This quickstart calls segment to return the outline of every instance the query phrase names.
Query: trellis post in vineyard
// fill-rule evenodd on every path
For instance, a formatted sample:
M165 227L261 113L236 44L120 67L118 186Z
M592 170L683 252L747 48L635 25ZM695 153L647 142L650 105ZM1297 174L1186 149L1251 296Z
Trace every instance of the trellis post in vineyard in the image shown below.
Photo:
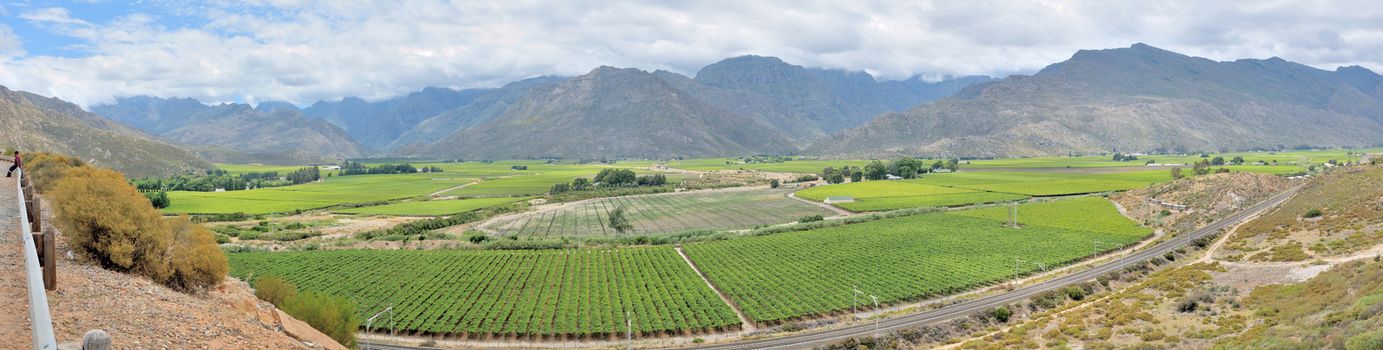
M626 310L627 335L627 343L628 341L627 349L632 350L633 346L632 339L632 316L630 312Z

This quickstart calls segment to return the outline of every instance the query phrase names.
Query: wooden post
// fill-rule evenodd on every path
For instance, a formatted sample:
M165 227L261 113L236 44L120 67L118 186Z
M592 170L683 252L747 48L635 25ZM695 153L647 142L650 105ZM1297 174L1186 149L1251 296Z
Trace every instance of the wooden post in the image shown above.
M28 208L30 212L31 232L44 232L42 222L41 200L38 200L36 196L35 199L30 201Z
M42 238L42 251L45 253L41 255L41 261L43 280L45 289L52 291L56 289L56 256L58 255L55 248L55 236L53 228L49 228L43 231Z
M44 260L45 251L43 249L42 240L43 238L41 233L37 232L31 232L30 235L34 242L36 254L38 258L41 268Z

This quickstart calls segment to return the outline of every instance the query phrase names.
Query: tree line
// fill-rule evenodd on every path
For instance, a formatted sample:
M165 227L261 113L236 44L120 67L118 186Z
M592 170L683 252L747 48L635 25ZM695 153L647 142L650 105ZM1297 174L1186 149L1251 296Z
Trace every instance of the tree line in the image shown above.
M599 188L622 187L655 187L667 184L666 175L660 174L639 176L629 169L606 168L602 170L592 179L581 177L575 179L570 183L556 183L550 189L549 194L553 195L573 191L584 191Z
M398 164L387 164L371 167L363 163L346 160L342 164L338 175L345 176L351 175L382 174L404 174L424 172L429 173L439 173L444 171L440 167L432 166L426 166L422 168L415 167L408 163Z
M890 175L905 179L914 179L925 173L936 172L942 169L953 172L959 169L960 160L956 158L944 160L937 160L929 164L922 160L904 157L892 161L886 162L878 160L873 161L863 167L845 166L838 169L833 167L825 167L819 177L831 184L845 183L847 178L852 182L859 182L865 180L885 180Z

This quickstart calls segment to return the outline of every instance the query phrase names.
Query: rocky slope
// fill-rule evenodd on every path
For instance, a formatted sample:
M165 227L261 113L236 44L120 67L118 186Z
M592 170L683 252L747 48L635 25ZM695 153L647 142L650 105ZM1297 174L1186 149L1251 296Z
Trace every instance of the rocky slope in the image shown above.
M878 81L868 73L803 67L789 64L777 58L750 55L731 58L707 66L698 71L694 79L698 83L730 93L752 96L777 105L787 113L805 118L827 133L860 125L885 112L898 111L949 95L971 84L989 81L990 77L964 77L931 83L915 78L903 81Z
M433 144L417 149L418 154L460 158L528 158L551 157L589 159L603 157L663 158L681 156L702 156L789 151L791 147L787 137L766 121L728 111L694 98L650 73L637 70L601 67L588 74L554 84L534 88L501 114L482 124L459 131Z
M12 91L0 85L0 147L18 149L24 152L52 152L72 155L100 166L116 169L132 177L159 176L211 169L211 164L188 152L140 131L83 110L78 106L53 98L49 98L21 91Z
M868 155L897 154L963 156L1020 156L1119 151L1236 150L1304 145L1321 146L1363 146L1383 143L1383 77L1357 66L1325 71L1278 59L1217 62L1137 44L1127 48L1077 52L1071 59L1050 66L1031 76L1012 76L999 81L971 86L951 97L901 112L885 114L863 126L842 132L815 144L808 152L835 155Z

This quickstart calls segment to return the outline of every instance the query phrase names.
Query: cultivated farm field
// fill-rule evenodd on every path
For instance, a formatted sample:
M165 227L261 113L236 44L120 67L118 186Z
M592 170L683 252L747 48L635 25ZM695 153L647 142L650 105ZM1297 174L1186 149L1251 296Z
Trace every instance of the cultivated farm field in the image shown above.
M383 205L334 210L333 212L347 214L386 215L399 216L441 216L453 214L504 204L517 202L529 199L528 197L492 197L488 198L453 199L445 200L415 200Z
M472 182L476 179L459 177L455 174L439 173L420 173L415 174L334 176L322 182L291 186L222 192L204 192L174 191L168 193L172 204L167 208L161 210L165 213L179 213L206 214L242 212L252 214L260 214L319 208L341 204L380 201L426 195L432 192Z
M357 315L363 319L387 307L394 306L400 331L452 336L508 335L527 336L560 335L602 337L625 332L626 313L633 315L634 331L641 334L738 329L740 323L736 315L697 275L671 247L598 250L486 251L480 250L416 251L350 250L279 253L229 253L233 276L244 279L253 276L277 276L295 283L301 290L323 292L358 302Z
M738 229L791 222L808 215L832 215L832 211L785 197L789 190L782 189L750 188L749 189L715 190L602 198L567 204L559 208L516 215L489 223L481 228L505 235L543 236L614 236L618 233L609 226L609 213L617 208L623 208L634 229L625 235L668 233L699 229Z
M1003 227L1008 218L996 218L992 210L925 214L805 231L684 245L684 249L710 279L727 294L755 321L769 323L849 309L853 306L852 285L879 298L880 303L894 303L959 292L1039 270L1038 263L1051 268L1143 239L1151 232L1118 214L1111 203L1102 198L1090 197L1021 205L1019 209L1021 228ZM1017 264L1017 258L1030 263Z
M904 181L872 181L820 186L798 191L795 196L820 202L831 196L848 196L856 198L856 202L833 204L842 208L853 211L876 211L918 207L944 207L1025 199L1028 195L991 192L953 187L947 187L924 184L911 180Z

